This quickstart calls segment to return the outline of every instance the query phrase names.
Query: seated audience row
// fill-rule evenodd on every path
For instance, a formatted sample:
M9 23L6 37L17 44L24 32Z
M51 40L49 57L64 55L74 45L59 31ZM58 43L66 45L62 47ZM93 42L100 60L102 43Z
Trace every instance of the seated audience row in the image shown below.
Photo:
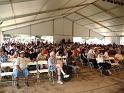
M12 42L5 44L4 43L0 49L0 64L6 62L14 62L14 67L13 74L17 81L17 87L19 87L19 82L18 84L19 77L22 73L26 78L26 85L28 85L28 83L27 81L29 73L27 69L27 62L28 62L32 61L32 62L36 61L44 60L48 61L48 64L49 78L51 81L52 73L57 73L58 77L57 76L58 80L57 83L62 84L63 84L62 80L61 79L61 73L62 73L64 78L67 78L71 76L71 73L78 73L80 69L80 67L76 64L78 64L83 61L83 64L87 66L89 63L87 62L92 62L94 68L98 69L100 65L104 70L106 70L111 76L112 72L110 70L113 65L120 65L120 63L123 63L123 57L121 53L121 52L124 48L124 46L120 45L111 44L109 45L99 45L93 44L89 45L85 43L86 44L70 43L65 43L67 42L61 43L57 43L51 44L39 42L32 42L27 44L17 43L10 43ZM68 73L67 69L70 70L67 68L71 68L72 70L72 72Z

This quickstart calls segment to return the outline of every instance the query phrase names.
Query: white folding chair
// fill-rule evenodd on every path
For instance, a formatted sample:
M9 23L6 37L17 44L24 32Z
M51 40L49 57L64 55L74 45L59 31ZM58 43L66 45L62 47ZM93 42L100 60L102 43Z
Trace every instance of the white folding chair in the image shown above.
M3 73L1 69L7 67L11 67L9 68L13 69L13 64L15 63L11 62L7 62L5 63L1 63L0 76L1 78L7 76L11 76L12 78L12 85L14 85L14 81L13 77L12 73L13 75L13 71L5 72L4 70Z
M87 58L88 62L88 65L90 68L92 70L94 66L93 63L94 62L92 62L88 59Z

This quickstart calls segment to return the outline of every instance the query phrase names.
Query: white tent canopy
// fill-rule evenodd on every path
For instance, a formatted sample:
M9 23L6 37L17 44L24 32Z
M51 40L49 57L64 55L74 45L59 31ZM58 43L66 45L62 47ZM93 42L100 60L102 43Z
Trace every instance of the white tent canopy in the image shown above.
M73 36L94 36L99 38L108 37L118 37L123 35L124 27L124 14L123 9L124 11L124 6L103 1L104 0L0 0L0 12L1 12L0 16L0 20L1 26L0 24L1 31L4 31L4 33L15 34L22 34L43 35L51 35L55 37L55 40L58 40L62 38L71 38L71 40Z

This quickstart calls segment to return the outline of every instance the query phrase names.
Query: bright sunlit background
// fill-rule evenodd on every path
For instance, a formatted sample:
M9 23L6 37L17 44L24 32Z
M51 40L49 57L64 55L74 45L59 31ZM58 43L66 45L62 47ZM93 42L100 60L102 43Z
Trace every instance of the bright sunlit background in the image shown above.
M28 43L29 41L32 42L30 41L35 41L39 40L43 42L53 43L53 36L37 36L23 35L11 35L8 34L4 35L5 39L4 37L5 42L11 42L9 41L13 42L17 42ZM111 43L111 38L108 37L100 39L95 37L73 37L73 42L84 43L86 42L88 44L106 44L104 45L109 44ZM121 37L120 40L120 44L123 44L124 46L124 37Z
M9 34L3 36L6 38L4 38L5 42L15 42L28 43L28 42L40 40L40 41L45 42L52 43L53 41L53 36L37 36L23 35L7 35Z
M86 42L88 44L110 44L112 42L108 40L103 38L104 39L99 39L95 37L73 37L73 41L75 42L84 43Z

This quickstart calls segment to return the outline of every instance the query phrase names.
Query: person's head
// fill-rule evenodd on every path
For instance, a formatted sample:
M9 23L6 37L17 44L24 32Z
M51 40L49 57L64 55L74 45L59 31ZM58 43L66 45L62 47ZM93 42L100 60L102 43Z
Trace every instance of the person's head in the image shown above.
M4 53L3 49L1 47L0 49L0 55L3 55Z
M100 55L103 55L103 52L100 52Z
M121 54L121 51L117 51L117 54Z
M102 57L104 55L102 54L104 53L100 52L98 53L99 57Z
M31 55L34 51L33 48L31 48L29 52Z
M14 54L14 58L20 57L19 56L19 52L16 51Z
M41 47L40 52L41 53L43 53L43 49Z
M55 58L55 52L52 51L50 54L51 59L52 58Z
M68 57L71 57L72 56L72 52L70 51L68 51Z
M20 57L24 58L25 56L25 52L23 51L20 52Z

